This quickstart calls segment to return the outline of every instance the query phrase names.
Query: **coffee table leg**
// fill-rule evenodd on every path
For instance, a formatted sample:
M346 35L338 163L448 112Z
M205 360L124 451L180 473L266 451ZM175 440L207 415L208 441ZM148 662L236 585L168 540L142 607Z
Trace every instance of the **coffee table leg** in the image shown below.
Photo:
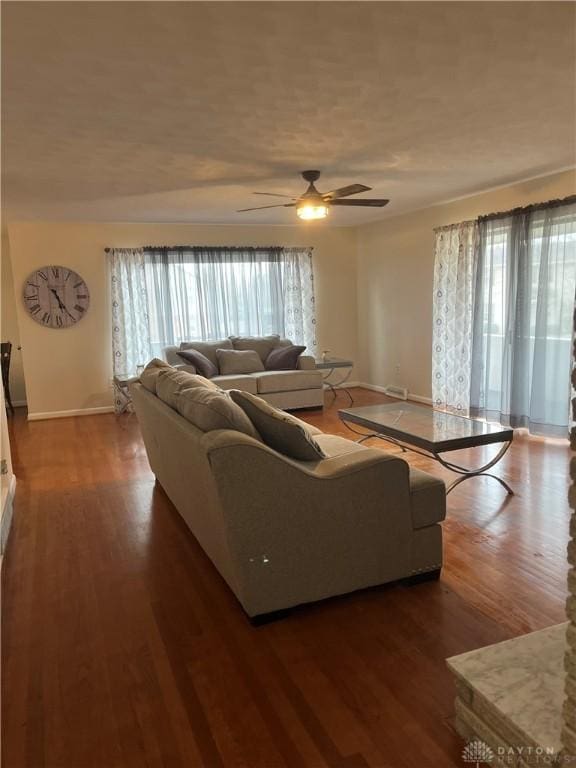
M378 433L362 433L352 428L346 420L341 420L344 425L353 433L361 436L361 439L354 441L358 444L361 444L367 440L376 438L392 444L400 448L405 453L408 449L403 444L393 438L388 437ZM424 455L429 458L431 454L426 454L422 453L421 455Z
M504 444L496 456L489 462L483 466L477 469L472 469L466 468L448 461L445 461L439 453L434 453L434 457L441 465L454 472L458 473L461 476L448 486L446 493L447 495L457 486L466 479L482 476L490 477L498 481L507 491L508 495L515 495L510 486L501 478L487 471L500 461L507 451L512 443L511 439L510 441Z

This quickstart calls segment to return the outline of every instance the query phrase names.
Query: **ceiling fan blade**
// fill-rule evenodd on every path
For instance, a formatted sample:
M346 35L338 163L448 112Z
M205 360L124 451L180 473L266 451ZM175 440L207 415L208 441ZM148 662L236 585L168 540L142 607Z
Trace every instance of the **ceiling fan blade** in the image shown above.
M378 207L383 207L389 203L389 199L369 199L346 200L335 199L330 201L330 205L337 206L355 206Z
M369 191L373 188L360 184L354 184L339 188L326 193L322 193L322 197L325 199L332 199L345 197L363 192Z
M269 196L282 197L294 200L298 198L288 195L275 193L261 192L254 192L251 194Z
M253 207L245 209L240 209L236 212L244 212L257 210L273 208L280 207L295 207L296 203L292 203L288 204L278 204L265 206Z

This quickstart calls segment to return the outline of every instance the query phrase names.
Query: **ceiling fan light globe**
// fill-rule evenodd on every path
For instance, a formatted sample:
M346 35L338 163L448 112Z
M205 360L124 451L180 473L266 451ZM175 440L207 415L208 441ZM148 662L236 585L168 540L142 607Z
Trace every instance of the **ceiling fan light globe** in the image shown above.
M305 203L298 206L296 210L298 217L303 220L314 220L326 218L329 212L329 206L323 203L315 203L317 204Z

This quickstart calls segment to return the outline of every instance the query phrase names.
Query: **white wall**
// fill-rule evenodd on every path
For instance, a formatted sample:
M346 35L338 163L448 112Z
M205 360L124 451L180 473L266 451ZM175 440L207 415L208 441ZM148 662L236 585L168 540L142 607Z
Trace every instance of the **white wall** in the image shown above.
M355 378L380 387L395 383L407 386L412 395L431 397L431 359L434 228L440 226L473 218L483 214L566 196L576 193L576 176L573 170L495 190L453 202L428 208L361 227L357 229L358 273L359 364Z
M16 305L16 300L13 281L9 241L7 230L2 229L2 242L0 280L1 307L0 320L0 337L3 342L8 341L12 343L10 374L10 393L13 404L26 404L26 394L21 350L17 349L20 345L20 338Z
M15 222L8 225L15 291L29 412L35 414L108 407L112 404L110 312L105 247L134 247L151 244L262 245L298 245L314 247L319 349L329 348L336 354L357 359L356 271L355 234L352 229L302 225L294 227L234 227L158 224L50 222ZM29 317L23 306L21 291L26 277L35 269L51 263L69 266L86 280L91 296L91 305L86 317L72 328L57 330L44 328Z

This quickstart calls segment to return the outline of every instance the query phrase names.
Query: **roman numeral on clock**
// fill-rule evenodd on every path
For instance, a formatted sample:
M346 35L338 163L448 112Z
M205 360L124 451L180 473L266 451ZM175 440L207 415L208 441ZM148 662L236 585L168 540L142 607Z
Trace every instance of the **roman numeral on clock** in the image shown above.
M81 313L83 313L85 312L85 308L77 304L74 307L75 310Z

